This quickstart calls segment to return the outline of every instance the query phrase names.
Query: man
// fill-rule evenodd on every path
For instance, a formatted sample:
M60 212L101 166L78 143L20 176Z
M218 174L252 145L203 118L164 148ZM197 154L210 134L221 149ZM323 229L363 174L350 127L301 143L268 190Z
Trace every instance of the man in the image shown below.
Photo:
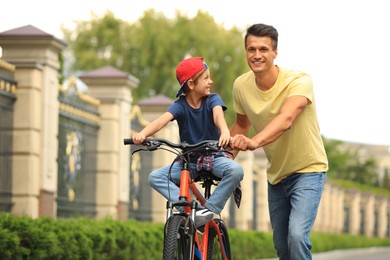
M328 169L328 163L318 123L312 81L310 76L302 72L285 69L274 64L278 51L278 32L274 27L263 24L255 24L248 28L245 37L245 46L247 62L251 70L237 78L233 87L233 108L237 114L236 119L231 129L231 137L230 146L237 151L253 150L263 147L268 161L267 171L269 212L273 231L274 246L280 259L289 260L299 260L312 259L311 251L310 233L315 220L326 177L325 173ZM252 125L255 131L255 135L249 139L249 130Z

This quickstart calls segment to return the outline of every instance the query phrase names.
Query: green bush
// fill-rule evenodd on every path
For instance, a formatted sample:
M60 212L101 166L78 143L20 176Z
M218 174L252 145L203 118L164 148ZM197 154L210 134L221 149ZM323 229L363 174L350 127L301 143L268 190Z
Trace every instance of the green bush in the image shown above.
M0 231L0 259L10 259L14 254L15 250L18 246L20 244L20 240L18 236L13 232L9 231L11 230L1 228Z
M160 223L139 222L134 220L120 221L107 218L102 220L84 218L70 219L61 219L43 218L33 219L24 216L20 217L5 213L0 213L0 259L4 260L11 259L49 259L70 260L75 259L114 260L128 259L132 260L145 259L161 259L163 245L164 225ZM256 259L276 257L271 234L257 231L243 231L235 229L228 229L233 259ZM390 239L369 238L361 236L342 235L319 233L313 233L311 239L313 243L312 252L321 252L338 249L359 248L374 246L390 246Z
M28 217L19 217L4 213L0 215L0 259L94 259L157 259L161 258L163 234L163 225L138 222L134 220L130 220L123 222L110 219L98 220L84 218L72 219L61 219L57 220L46 218L32 219Z
M272 235L268 233L261 232L255 231L242 231L234 229L228 229L231 247L231 251L233 259L257 259L275 257L276 255L273 245Z
M27 217L17 217L7 214L0 214L0 232L6 236L1 236L2 241L1 245L0 256L1 259L19 258L48 259L54 257L56 251L60 250L58 241L56 238L54 233L48 232L44 229L49 225L42 224L47 220L43 219L38 219L36 222ZM7 248L3 248L4 246L8 246Z
M371 238L363 236L354 236L346 234L334 234L322 233L318 232L311 235L311 240L313 244L312 252L316 253L317 252L321 252L340 249L351 249L355 248L376 247L381 247L390 246L390 238L385 239L377 238Z

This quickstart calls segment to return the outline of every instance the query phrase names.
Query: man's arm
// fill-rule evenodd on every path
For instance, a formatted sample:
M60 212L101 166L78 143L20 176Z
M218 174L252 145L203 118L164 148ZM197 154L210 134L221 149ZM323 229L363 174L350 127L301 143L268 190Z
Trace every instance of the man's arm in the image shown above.
M230 142L230 146L235 149L244 150L254 150L258 148L273 142L279 138L284 132L291 128L292 125L296 119L305 108L309 102L307 98L303 96L293 96L288 98L282 107L279 114L260 132L258 133L251 139L248 138L247 135L240 134L234 136L233 140Z

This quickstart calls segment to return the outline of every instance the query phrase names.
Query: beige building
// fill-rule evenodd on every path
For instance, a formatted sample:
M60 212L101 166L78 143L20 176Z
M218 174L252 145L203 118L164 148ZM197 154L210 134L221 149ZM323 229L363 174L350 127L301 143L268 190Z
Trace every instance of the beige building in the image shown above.
M72 77L59 85L60 54L66 47L66 43L32 26L27 26L0 33L0 45L2 49L0 66L0 211L37 218L43 216L62 218L85 216L100 218L108 216L122 220L130 218L158 222L165 222L165 199L149 187L147 180L148 173L152 170L172 162L174 155L160 151L153 153L137 153L131 156L131 148L123 145L123 138L129 137L132 131L138 131L168 108L173 100L163 96L158 96L143 100L137 104L133 104L132 89L138 86L139 80L127 73L109 66L84 73L78 78ZM368 236L390 237L390 210L389 197L378 196L353 189L343 189L327 181L314 229L322 232L361 234ZM271 231L267 202L267 183L265 171L266 160L262 149L255 152L241 152L237 158L246 171L242 182L243 196L240 210L230 200L221 215L230 226L245 230ZM375 155L381 168L380 176L390 164L389 146L366 146L367 155ZM173 122L155 136L173 141L178 141L177 125Z

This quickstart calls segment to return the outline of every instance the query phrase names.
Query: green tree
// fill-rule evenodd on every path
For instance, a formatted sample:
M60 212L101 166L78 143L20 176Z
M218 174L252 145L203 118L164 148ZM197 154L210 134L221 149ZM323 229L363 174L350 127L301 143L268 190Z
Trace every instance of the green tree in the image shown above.
M328 158L329 162L329 169L327 174L330 178L339 179L343 179L357 182L361 183L375 186L379 186L378 173L378 166L376 161L372 158L362 158L360 155L360 148L353 147L346 144L340 141L334 140L328 140L324 138L324 143Z
M327 173L327 175L331 178L339 179L337 178L343 179L347 177L346 175L348 162L350 158L349 153L343 152L339 148L342 144L342 142L337 140L330 140L323 138L324 142L325 150L326 150L329 163L329 169Z
M382 187L386 189L389 189L390 191L390 175L389 170L390 169L386 168L384 170L384 176L382 182Z
M133 94L136 101L143 98L159 94L174 98L179 86L175 77L175 69L180 60L188 56L203 56L210 67L211 75L214 82L214 91L219 93L229 108L227 112L227 119L229 124L233 122L234 114L232 107L232 86L235 78L249 69L245 61L243 37L243 31L235 27L228 30L222 26L216 24L213 18L207 13L200 11L192 19L177 12L174 19L168 19L162 14L151 9L146 11L138 21L130 23L118 19L110 12L105 13L103 17L93 16L91 21L78 21L74 30L63 28L65 38L74 57L74 62L71 68L72 72L92 70L102 66L110 65L127 72L138 78L140 82L139 87L134 90Z
M378 168L376 161L374 159L370 158L370 159L363 160L359 160L354 164L350 166L350 170L353 174L353 178L351 178L353 181L374 186L379 187Z
M75 29L62 28L65 38L75 59L71 69L74 72L89 70L98 68L102 66L111 65L117 67L123 67L124 63L123 56L130 48L130 44L129 40L132 35L128 33L130 29L128 24L115 17L111 12L107 12L102 18L92 14L92 21L78 21Z

